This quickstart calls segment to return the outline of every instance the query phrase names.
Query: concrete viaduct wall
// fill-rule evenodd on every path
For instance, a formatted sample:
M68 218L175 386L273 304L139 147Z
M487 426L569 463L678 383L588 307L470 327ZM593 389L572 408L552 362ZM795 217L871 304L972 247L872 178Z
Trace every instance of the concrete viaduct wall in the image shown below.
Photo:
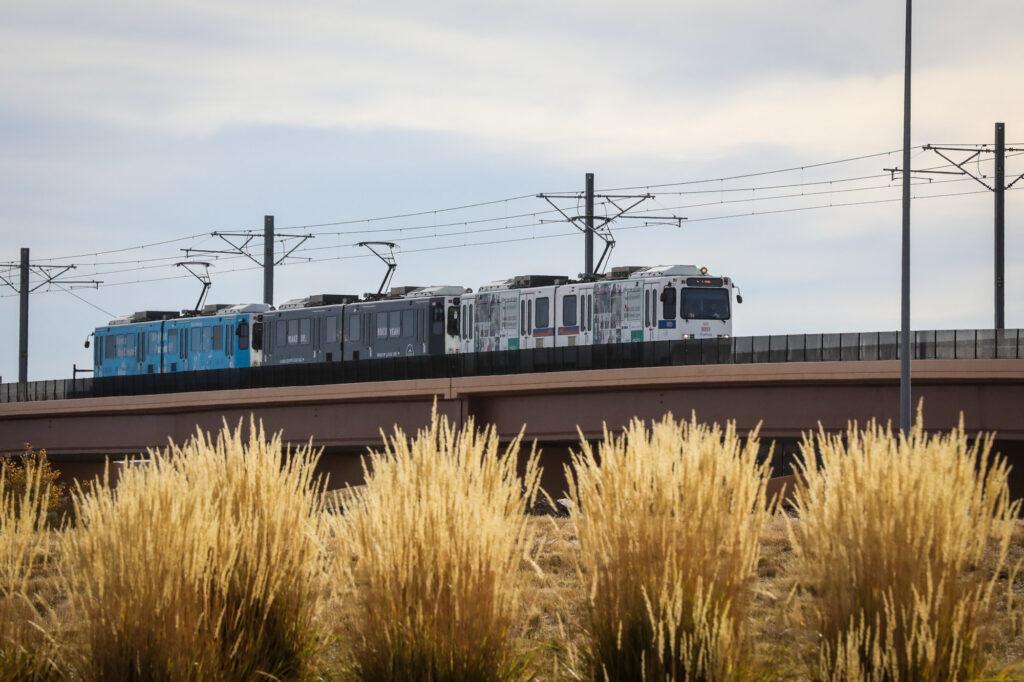
M106 456L122 456L187 438L197 427L210 430L255 414L269 430L283 430L286 441L302 444L310 439L326 449L324 464L335 484L360 479L359 454L380 442L380 429L388 431L396 424L410 432L426 423L435 399L440 412L461 423L471 415L481 424L495 424L503 438L513 437L525 423L526 437L543 445L548 476L557 476L580 427L587 438L599 438L604 424L615 430L632 418L654 419L669 411L682 418L694 411L702 421L734 420L743 432L762 422L762 436L791 446L801 433L821 426L830 431L842 430L849 420L898 420L898 363L891 361L867 361L658 367L277 388L0 404L0 452L18 452L26 441L43 448L67 475L94 475ZM957 423L961 412L968 432L998 432L997 448L1018 462L1015 468L1024 475L1024 360L924 360L914 362L914 397L924 400L926 428L944 431ZM548 489L561 487L553 478Z

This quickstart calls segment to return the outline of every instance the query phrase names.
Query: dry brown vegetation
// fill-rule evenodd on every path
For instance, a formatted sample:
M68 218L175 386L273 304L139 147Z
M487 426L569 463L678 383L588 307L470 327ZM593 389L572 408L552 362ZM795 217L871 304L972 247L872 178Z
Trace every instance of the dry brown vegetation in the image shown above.
M524 576L519 569L534 541L526 512L537 493L540 474L536 452L528 457L524 478L517 474L520 440L501 448L495 429L477 430L472 421L460 430L435 413L431 425L410 439L399 429L387 440L383 451L371 453L365 464L366 484L352 494L335 526L339 575L350 587L341 596L356 606L351 624L352 672L362 680L522 680L528 672L528 657L513 646L512 631L519 624Z
M1007 495L1005 464L989 453L986 440L971 446L962 431L931 438L919 430L903 441L877 426L804 441L805 465L788 511L775 511L765 498L766 469L753 440L739 439L734 430L666 419L654 425L639 424L575 455L572 519L524 514L537 491L537 456L517 471L520 442L500 447L494 430L456 429L440 419L412 437L397 431L368 462L368 486L327 497L314 475L315 451L288 451L255 423L152 453L149 465L126 468L116 489L102 483L74 492L75 511L62 528L46 521L53 480L29 461L17 478L0 473L0 680L63 679L205 680L404 679L442 680L717 679L1024 679L1023 591L1024 530Z

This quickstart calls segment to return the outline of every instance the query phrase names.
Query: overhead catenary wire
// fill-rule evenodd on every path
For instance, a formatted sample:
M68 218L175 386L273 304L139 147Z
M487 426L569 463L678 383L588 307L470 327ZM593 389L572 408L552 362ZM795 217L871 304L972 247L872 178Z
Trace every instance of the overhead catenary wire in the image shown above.
M822 204L811 206L793 207L761 211L702 217L688 220L686 224L711 221L745 218L817 210L879 204L900 201L901 197ZM536 240L578 236L579 232L575 230L559 233L553 233L497 240L479 241L403 250L403 253L423 253ZM282 264L292 267L317 263L357 259L371 257L371 254L350 254ZM179 275L106 283L101 284L101 288L170 281L188 277ZM971 191L913 196L914 200L934 199L986 194L988 190L969 190ZM639 229L649 229L658 225L638 224L618 227L616 231L625 231ZM219 271L218 275L257 270L262 269L254 266ZM1007 190L1011 192L1022 191L1024 187ZM9 298L13 295L0 295L0 298Z
M484 228L464 229L473 226L525 217L537 218L555 212L552 208L509 215L507 211L508 202L534 197L534 195L520 195L503 199L430 210L359 219L292 227L287 229L373 222L383 220L436 214L471 208L501 204L506 207L505 215L439 223L394 227L376 227L372 229L346 230L318 233L322 236L336 236L376 234L385 233L403 235L417 231L432 230L433 234L392 237L395 242L407 242L503 231L507 230L536 228L556 221L544 221ZM658 193L679 196L751 192L751 196L734 199L682 204L677 206L659 208L686 209L738 203L750 203L799 198L825 194L836 194L888 189L895 186L891 184L836 189L835 185L891 177L890 172L819 180L738 187L720 187L712 189L683 189ZM123 274L171 267L180 257L179 253L166 256L126 259L118 261L97 261L93 266L108 265L132 265L136 267L81 272L89 276ZM797 167L737 175L701 181L686 181L687 183L718 182L721 186L725 181L800 170L803 179L803 170L890 155L895 152L882 152ZM192 239L210 239L210 233L198 233L187 237L151 242L140 247L164 246ZM757 192L827 186L827 190L816 192L802 191L798 193L757 195ZM312 246L297 250L295 255L350 247L339 243L318 247ZM675 187L677 183L657 183L636 187L651 188ZM125 252L139 247L126 247L105 252L97 251L90 255ZM919 182L913 184L940 184L965 180L959 179L943 181L931 180ZM226 262L245 257L239 254L219 258L217 262ZM462 227L463 230L437 233L439 227ZM932 170L945 168L953 166L949 163L918 170ZM634 213L640 218L654 209L640 209ZM1009 158L1024 154L1024 151L1005 155ZM745 215L764 214L753 210ZM701 218L691 219L687 222L700 222ZM918 156L926 151L919 146ZM156 282L176 277L166 278L156 278ZM241 271L237 268L220 272ZM993 159L983 159L982 163L989 162ZM617 230L632 229L620 226ZM151 279L137 281L155 281ZM795 210L806 210L802 207Z
M365 223L369 223L446 213L501 204L535 198L536 193L528 193L502 198L439 208L352 219L341 219L323 222L289 225L279 229L309 229ZM628 187L606 189L600 191L612 191L667 187L717 182L812 169L891 155L900 149L797 166L700 180L691 180L667 183L658 183ZM39 261L50 262L75 258L92 258L111 254L127 252L209 237L211 230L180 237L106 250L95 251L69 255L48 257Z

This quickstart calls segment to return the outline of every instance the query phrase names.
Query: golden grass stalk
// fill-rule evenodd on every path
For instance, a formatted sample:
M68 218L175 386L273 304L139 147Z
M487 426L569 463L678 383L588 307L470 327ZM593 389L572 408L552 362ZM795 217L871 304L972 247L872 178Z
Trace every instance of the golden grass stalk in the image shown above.
M533 540L526 512L537 494L540 477L537 451L530 452L522 478L516 472L522 439L516 438L502 450L494 427L479 431L471 419L460 429L434 411L431 424L411 438L398 428L385 442L383 451L372 452L363 464L367 484L354 492L336 529L345 550L338 568L347 580L357 613L351 625L353 639L352 663L355 675L362 680L510 680L526 674L527 657L512 648L512 629L519 619L524 581L523 567Z
M579 539L578 568L590 589L586 615L587 652L594 677L615 680L675 680L731 678L741 674L745 615L754 593L760 532L770 513L766 492L770 458L759 462L757 431L742 442L732 422L723 428L673 419L670 414L648 426L634 419L619 437L606 431L597 451L584 439L567 472L572 518Z
M1007 461L990 455L992 438L983 436L970 445L962 425L948 434L929 436L924 432L920 410L913 429L905 438L872 421L862 430L851 424L844 437L824 434L803 438L793 501L800 520L789 523L790 536L797 559L797 580L813 596L805 602L806 616L821 642L817 674L821 680L959 680L979 672L983 663L978 640L979 628L990 612L997 576L1004 566L1019 503L1010 503ZM983 557L992 562L981 569Z
M268 676L279 679L301 679L311 675L319 640L315 624L322 587L323 486L313 478L318 455L308 447L285 452L279 433L268 439L260 426L250 421L246 440L241 426L211 435L200 431L183 445L151 452L148 465L126 467L115 490L107 482L89 493L76 492L78 525L63 538L64 572L70 620L80 627L77 670L85 680L245 680Z
M6 463L0 465L0 680L32 680L55 676L55 644L52 638L52 622L42 586L46 577L49 541L47 527L47 516L51 494L50 478L43 467L28 463L12 472L12 468Z

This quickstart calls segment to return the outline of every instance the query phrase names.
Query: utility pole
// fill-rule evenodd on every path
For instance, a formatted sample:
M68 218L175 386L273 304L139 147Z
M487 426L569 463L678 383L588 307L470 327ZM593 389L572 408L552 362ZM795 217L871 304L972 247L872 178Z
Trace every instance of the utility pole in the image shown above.
M910 230L911 175L910 168L911 118L911 70L912 0L906 0L905 39L905 63L903 149L903 168L909 171L903 173L902 196L902 252L901 275L901 328L900 351L900 428L904 435L908 435L911 427L912 401L911 388L911 351L910 288L910 249L911 245Z
M30 248L21 248L20 252L19 305L19 354L18 358L19 366L18 383L27 383L29 324L29 288L30 266Z
M933 151L956 170L932 169L911 170L908 174L903 172L909 165L908 159L904 158L903 167L885 169L894 175L898 172L902 173L905 181L910 175L957 175L970 177L994 194L994 329L1005 329L1005 192L1024 178L1024 173L1007 183L1005 173L1006 151L1021 152L1023 148L1005 146L1005 124L998 121L995 125L995 143L970 145L924 145L922 149ZM977 169L973 170L966 165L973 161L981 161L984 154L994 154L994 176L986 175ZM952 155L968 154L959 161Z
M994 289L995 307L994 316L996 329L1004 329L1005 325L1004 255L1005 219L1005 124L998 121L995 125L995 160L994 197Z
M628 214L648 200L654 198L654 194L614 194L594 193L594 173L585 173L585 190L581 193L562 194L540 193L537 197L545 200L562 216L564 220L541 220L542 223L559 223L568 222L585 234L585 271L580 275L585 279L592 279L600 275L616 242L611 230L612 223L619 219L633 219L645 221L645 225L674 224L678 226L687 218L674 215L653 215L646 211L651 209L642 209L635 215ZM584 201L584 215L569 214L570 209L557 204L554 200L575 200L577 211L581 197ZM595 235L604 241L604 249L595 266L593 258L593 240ZM612 210L604 216L595 216L595 199L600 199L606 207L610 206Z
M188 259L196 254L210 254L216 257L223 254L244 256L262 268L264 285L263 302L272 306L274 295L274 267L289 258L305 241L315 237L311 234L293 234L275 233L274 216L265 214L262 235L263 256L261 260L251 254L249 245L262 234L255 230L247 230L236 232L212 232L211 236L220 238L231 249L206 249L186 248L182 250ZM275 245L279 240L282 244L282 256L275 258ZM289 246L288 241L295 241Z
M7 285L19 295L19 322L18 383L27 383L29 324L29 295L44 286L56 286L65 291L63 284L96 287L102 282L94 280L65 280L59 278L64 274L76 268L75 264L55 265L32 264L30 258L30 248L20 248L20 262L0 263L0 285ZM16 286L9 272L15 269L19 271L18 283ZM33 286L30 280L33 273L42 279Z
M594 173L586 173L585 180L585 274L588 278L593 276L594 272L593 253L594 219Z
M274 216L267 214L264 218L264 252L263 263L264 287L263 302L269 305L273 305L274 254Z

